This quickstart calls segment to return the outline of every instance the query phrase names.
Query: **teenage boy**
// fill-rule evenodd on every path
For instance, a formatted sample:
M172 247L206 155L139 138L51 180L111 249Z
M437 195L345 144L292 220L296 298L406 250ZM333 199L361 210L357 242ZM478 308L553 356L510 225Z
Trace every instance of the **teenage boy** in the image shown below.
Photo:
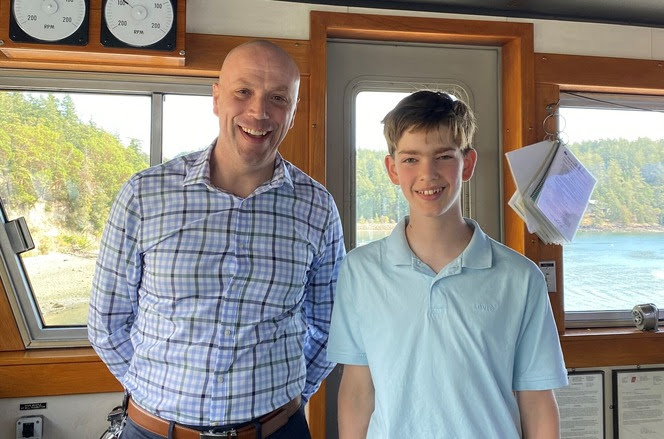
M398 224L390 236L350 251L340 270L328 349L328 360L344 364L338 404L340 438L521 438L559 438L559 413L552 389L567 385L566 371L542 273L530 260L487 236L475 221L462 217L460 196L463 182L472 177L478 155L471 145L475 124L473 113L464 103L442 92L419 91L403 99L383 120L389 152L384 161L391 181L400 186L409 206L409 215Z

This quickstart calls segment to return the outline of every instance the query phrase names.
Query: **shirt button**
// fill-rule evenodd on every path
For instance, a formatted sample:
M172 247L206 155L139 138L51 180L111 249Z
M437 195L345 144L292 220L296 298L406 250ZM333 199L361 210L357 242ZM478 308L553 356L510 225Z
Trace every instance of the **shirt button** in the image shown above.
M217 379L217 380L219 383L223 383L224 379L223 376L219 376Z
M231 334L231 330L230 329L226 329L225 331L225 335L228 336L232 335Z

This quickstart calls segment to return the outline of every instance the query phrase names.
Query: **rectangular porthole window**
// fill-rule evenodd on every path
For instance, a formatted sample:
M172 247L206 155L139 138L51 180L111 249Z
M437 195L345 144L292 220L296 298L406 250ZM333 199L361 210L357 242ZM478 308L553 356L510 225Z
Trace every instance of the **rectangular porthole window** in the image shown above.
M120 188L132 174L178 154L204 148L214 139L217 124L212 109L209 85L182 82L179 78L154 77L154 82L146 82L146 77L123 75L44 75L38 77L0 76L0 230L0 279L8 295L26 347L87 345L87 321L89 298L100 240L111 205ZM189 132L184 114L199 114L204 103L209 116L203 128L196 126L198 137L190 137L191 142L185 146L177 132ZM170 136L173 147L165 152L164 136ZM165 102L170 100L177 105L177 110L168 111ZM34 242L34 248L22 244L24 240ZM172 124L168 129L163 124L167 121Z
M572 243L563 247L564 284L566 322L568 327L633 325L631 311L636 304L653 303L660 309L660 318L664 318L664 257L664 97L576 93L561 93L560 110L560 127L562 139L568 141L568 146L597 179L597 184L578 231Z

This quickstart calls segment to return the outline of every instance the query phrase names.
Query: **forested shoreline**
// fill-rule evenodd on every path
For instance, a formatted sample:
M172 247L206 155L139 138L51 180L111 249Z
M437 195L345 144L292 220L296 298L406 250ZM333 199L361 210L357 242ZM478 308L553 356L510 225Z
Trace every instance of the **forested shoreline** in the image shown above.
M37 253L56 251L83 252L94 249L101 235L112 201L123 183L134 173L149 166L149 158L141 149L140 143L134 139L126 146L116 135L105 131L92 122L80 121L70 96L59 98L51 94L33 95L3 91L0 95L0 193L10 218L26 215L38 248ZM587 211L580 228L580 232L664 232L664 141L641 138L633 141L622 139L606 139L570 144L570 149L598 180ZM385 228L397 222L408 213L408 206L400 191L389 179L384 167L385 150L359 149L356 155L356 216L359 229Z
M664 231L664 141L641 138L633 141L622 139L605 139L597 141L589 141L568 145L571 150L596 178L597 182L580 229L586 231ZM385 151L362 149L357 151L356 162L357 188L356 216L359 226L366 224L382 224L395 222L408 212L408 207L398 187L391 183L384 168Z

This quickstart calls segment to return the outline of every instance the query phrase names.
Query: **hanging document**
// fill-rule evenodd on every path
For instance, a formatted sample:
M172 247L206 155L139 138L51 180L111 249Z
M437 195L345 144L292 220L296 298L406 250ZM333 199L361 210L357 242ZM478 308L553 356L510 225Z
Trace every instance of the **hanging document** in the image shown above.
M526 223L529 231L538 235L546 244L562 244L571 242L578 228L596 183L595 179L566 146L557 141L544 141L507 153L506 155L517 189L508 203Z

